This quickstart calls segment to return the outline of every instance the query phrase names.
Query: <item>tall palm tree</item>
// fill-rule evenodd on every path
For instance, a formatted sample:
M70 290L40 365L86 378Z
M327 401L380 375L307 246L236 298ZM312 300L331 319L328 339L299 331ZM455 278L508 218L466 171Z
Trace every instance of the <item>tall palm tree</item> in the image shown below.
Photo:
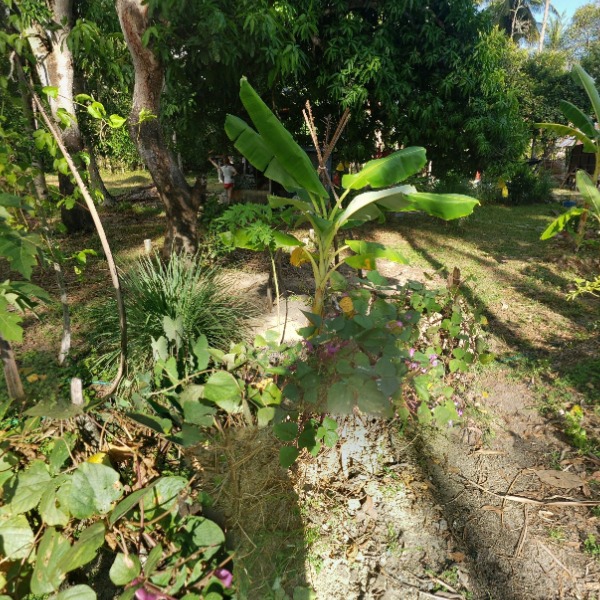
M549 13L557 14L556 10L553 6L551 1L547 0L484 0L482 3L488 10L499 27L505 31L513 40L518 41L523 40L530 42L539 40L538 22L535 15L548 8Z
M551 50L558 50L564 48L565 43L566 23L566 12L564 12L554 17L549 20L547 31L547 38L546 47Z

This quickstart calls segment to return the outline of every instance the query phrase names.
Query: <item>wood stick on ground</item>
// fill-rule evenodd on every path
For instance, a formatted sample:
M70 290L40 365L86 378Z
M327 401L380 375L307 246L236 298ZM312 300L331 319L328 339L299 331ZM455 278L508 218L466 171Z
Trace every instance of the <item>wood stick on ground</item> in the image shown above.
M529 507L526 503L523 508L524 514L524 522L514 554L514 558L518 558L521 554L526 539L528 528L528 511Z
M600 506L600 501L585 501L561 498L562 497L553 497L540 500L517 495L497 493L475 482L463 477L466 482L484 492L499 498L503 498L517 502L541 506L542 505L565 506L590 506L588 507Z
M572 581L574 578L571 572L546 546L538 540L537 542L538 546L542 548L567 574Z

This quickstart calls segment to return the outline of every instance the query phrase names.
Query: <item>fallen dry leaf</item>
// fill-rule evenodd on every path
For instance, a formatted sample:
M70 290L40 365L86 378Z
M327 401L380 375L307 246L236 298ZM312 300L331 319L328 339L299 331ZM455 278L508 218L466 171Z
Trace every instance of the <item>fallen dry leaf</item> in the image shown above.
M542 482L555 487L566 489L570 489L584 486L585 482L580 476L564 471L554 470L537 470L536 474Z
M465 559L465 554L461 552L457 551L453 552L448 555L449 558L456 563L462 563Z

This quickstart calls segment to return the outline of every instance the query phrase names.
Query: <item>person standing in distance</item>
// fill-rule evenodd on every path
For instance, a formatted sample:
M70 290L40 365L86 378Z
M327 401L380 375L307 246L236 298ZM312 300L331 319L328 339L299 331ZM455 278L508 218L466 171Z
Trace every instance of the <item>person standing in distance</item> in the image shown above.
M219 175L219 180L222 181L224 189L227 195L227 204L231 204L234 187L234 179L237 174L236 170L228 158L225 158L223 165L221 167L211 159L209 159L213 165L217 168Z

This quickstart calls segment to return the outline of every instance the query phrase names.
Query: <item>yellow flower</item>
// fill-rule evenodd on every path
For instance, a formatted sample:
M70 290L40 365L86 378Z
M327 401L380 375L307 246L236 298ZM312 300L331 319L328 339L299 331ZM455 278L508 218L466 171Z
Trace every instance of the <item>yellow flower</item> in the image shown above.
M112 467L110 459L107 453L103 452L99 452L87 458L86 462L98 464L102 464L106 466Z

